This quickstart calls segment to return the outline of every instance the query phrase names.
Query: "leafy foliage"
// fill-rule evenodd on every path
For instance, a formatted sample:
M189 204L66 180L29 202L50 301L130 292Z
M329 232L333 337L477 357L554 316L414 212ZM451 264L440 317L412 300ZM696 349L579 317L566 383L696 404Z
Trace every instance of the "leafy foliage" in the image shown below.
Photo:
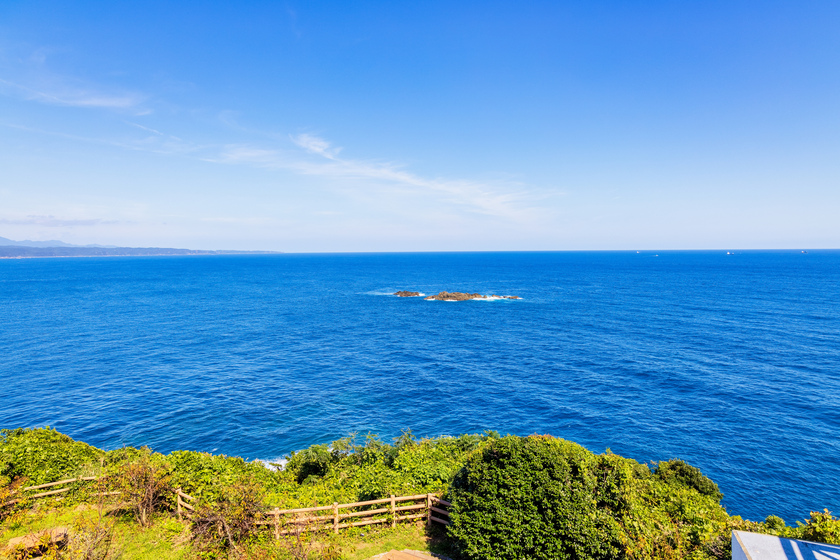
M171 470L171 483L173 487L179 487L189 494L206 501L214 501L224 496L223 488L244 480L254 480L266 486L273 486L278 480L278 474L268 469L261 462L248 462L241 458L190 451L174 451L165 457Z
M101 459L106 476L96 484L78 483L54 502L72 506L95 495L89 493L98 487L100 496L119 488L129 497L139 524L149 524L155 513L174 509L173 488L180 488L199 499L193 526L193 550L208 558L253 553L266 558L336 557L337 551L303 536L285 542L261 541L255 524L257 512L274 506L283 509L384 498L390 495L445 493L453 503L448 549L465 558L527 558L721 560L731 557L731 531L735 529L775 534L784 537L840 544L840 520L826 512L813 512L807 521L790 528L778 517L770 516L762 523L729 516L721 506L719 488L694 467L678 459L658 463L652 473L648 466L610 453L596 455L573 443L548 436L500 437L497 432L417 440L409 430L389 443L372 434L361 437L354 434L325 445L317 445L290 455L283 469L272 469L260 462L193 451L176 451L167 455L130 447L104 452L48 428L0 430L0 498L11 496L23 484L41 484L80 474L102 474ZM86 541L75 543L95 555L113 555L109 526L91 527ZM30 508L17 505L0 511L0 522L9 528Z
M121 552L115 543L115 520L104 517L101 506L97 518L81 517L75 521L67 549L58 553L55 558L63 560L110 560L119 558Z
M840 518L834 518L827 509L822 512L811 512L810 517L805 524L799 523L798 528L791 528L783 532L785 536L817 542L840 545Z
M291 455L287 464L287 468L296 472L296 481L300 484L311 480L313 481L327 473L334 460L338 458L336 454L330 452L330 449L325 445L315 445Z
M597 456L577 444L548 436L515 437L509 436L493 442L469 460L450 486L449 495L453 503L450 532L463 556L472 559L492 557L503 559L536 558L569 559L599 559L616 558L639 559L726 558L728 553L729 517L720 505L717 488L696 469L682 462L669 462L653 474L644 464L609 453Z
M0 523L16 513L25 501L19 493L25 479L19 478L11 481L7 478L4 480L0 478Z
M104 456L104 452L85 443L75 441L70 437L47 427L39 429L28 429L0 430L0 478L5 477L9 479L25 477L29 484L36 485L55 481L67 476L71 476L83 470L87 466L99 464L100 458Z
M655 473L657 477L669 484L681 484L694 489L704 495L709 496L719 501L723 498L723 494L719 490L718 486L712 481L701 473L699 469L690 465L679 459L675 459L668 461L660 462L657 466Z
M216 501L200 506L192 521L193 537L204 558L215 558L232 549L238 553L242 552L240 545L251 540L256 535L258 516L263 508L262 500L264 491L261 485L253 480L242 480L230 486L225 487L221 496Z
M469 559L576 558L608 559L621 557L621 529L611 510L623 508L617 480L612 471L599 469L596 457L578 444L545 436L524 438L509 436L493 442L479 454L472 457L455 479L449 493L453 503L450 534L458 541L461 554Z
M113 485L122 492L122 497L130 506L138 523L145 528L151 524L153 514L165 504L172 493L171 477L169 465L160 455L155 456L149 448L143 448L137 457L118 465L114 474L109 477Z
M273 505L290 508L337 502L341 503L382 498L392 494L396 495L444 492L468 455L499 435L494 433L418 440L407 430L390 445L371 433L361 440L355 435L334 442L328 446L316 446L290 455L284 471L277 473L277 481L267 498Z

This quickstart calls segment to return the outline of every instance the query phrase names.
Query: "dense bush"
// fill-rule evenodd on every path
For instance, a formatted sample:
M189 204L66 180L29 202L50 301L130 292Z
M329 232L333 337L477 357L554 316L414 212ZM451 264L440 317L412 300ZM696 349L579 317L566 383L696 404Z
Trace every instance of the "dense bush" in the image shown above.
M327 446L317 446L291 455L284 471L278 474L278 481L268 496L269 501L282 507L300 507L336 501L342 503L386 497L391 494L402 495L444 491L469 454L499 436L491 432L483 434L415 440L410 432L406 432L391 445L370 434L360 441L353 436L339 440Z
M615 494L616 482L611 472L598 473L596 457L579 445L562 440L543 437L522 438L509 436L492 443L481 453L470 459L462 471L456 476L449 493L453 503L450 533L458 542L460 551L465 557L473 559L491 558L510 559L541 558L564 559L580 558L611 559L621 556L621 528L611 512L612 507L620 508L620 496Z
M784 536L818 542L840 545L840 518L834 518L828 510L824 510L824 512L811 512L810 517L804 525L800 523L798 527L789 529L783 533Z
M256 535L258 528L257 522L259 513L263 510L263 498L264 490L260 484L253 480L243 479L231 485L223 487L220 494L215 501L201 505L197 510L192 520L192 531L193 539L203 558L223 557L227 551L232 550L242 554L241 546L249 542Z
M330 451L330 448L325 445L313 445L313 446L290 455L286 466L289 471L295 473L295 478L298 484L316 480L327 473L331 465L339 458L338 453Z
M75 440L48 427L40 429L28 429L0 430L0 478L13 479L23 477L32 485L43 484L85 472L85 467L99 466L100 458L104 456L104 452L87 444Z
M131 509L138 523L143 527L147 527L151 524L154 513L165 507L170 499L173 490L169 465L162 455L152 453L148 448L143 448L138 455L130 460L118 464L108 479L114 487L120 491L122 499Z
M189 494L205 501L214 501L221 497L223 488L234 484L244 479L255 480L267 487L275 485L279 480L278 474L268 469L261 462L248 462L241 458L193 451L174 451L165 457L170 468L172 486L181 488Z
M670 484L681 484L694 489L702 494L713 497L715 500L719 501L723 498L723 494L719 490L718 486L711 480L702 474L700 470L678 459L661 462L657 465L655 473L660 479Z
M453 503L451 533L462 556L471 559L487 558L512 559L539 558L551 559L674 558L714 558L727 556L727 544L720 538L728 533L728 516L718 502L718 498L697 470L681 462L668 464L661 472L669 472L668 476L653 475L645 465L611 454L595 455L577 444L548 436L515 437L510 435L492 443L469 459L450 487L449 495Z

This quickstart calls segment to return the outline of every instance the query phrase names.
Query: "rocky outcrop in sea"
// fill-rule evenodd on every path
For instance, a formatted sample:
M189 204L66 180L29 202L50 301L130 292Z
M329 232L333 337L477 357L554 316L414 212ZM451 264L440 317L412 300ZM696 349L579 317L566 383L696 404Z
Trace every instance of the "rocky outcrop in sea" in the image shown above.
M477 293L450 292L443 291L435 295L426 297L425 300L452 301L463 301L475 299L522 299L517 296L484 295Z

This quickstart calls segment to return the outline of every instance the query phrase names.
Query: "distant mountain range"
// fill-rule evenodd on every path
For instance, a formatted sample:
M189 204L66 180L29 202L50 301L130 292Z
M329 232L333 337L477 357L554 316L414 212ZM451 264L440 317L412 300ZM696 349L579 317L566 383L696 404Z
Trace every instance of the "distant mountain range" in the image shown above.
M116 246L106 246L94 244L88 245L75 245L56 240L42 241L29 241L31 240L17 241L1 237L0 238L0 246L36 247L52 248L59 247L75 247L98 248L116 248Z
M221 251L150 247L150 248L119 247L115 246L89 245L84 246L68 244L57 240L45 241L16 241L0 237L0 258L53 257L84 257L107 256L156 256L179 255L221 255L244 254L278 254L278 252L268 251Z

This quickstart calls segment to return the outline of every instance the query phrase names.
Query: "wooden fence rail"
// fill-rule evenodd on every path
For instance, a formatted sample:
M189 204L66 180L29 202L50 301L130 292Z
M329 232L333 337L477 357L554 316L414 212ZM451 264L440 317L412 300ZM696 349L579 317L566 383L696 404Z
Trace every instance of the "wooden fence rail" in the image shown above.
M196 498L193 497L185 493L179 487L176 491L176 511L179 519L187 518L191 518L195 510L195 506Z
M276 508L263 512L256 524L272 527L275 539L285 535L296 534L311 530L331 530L336 533L341 529L379 524L389 524L394 528L398 522L425 519L430 527L433 522L448 525L448 511L441 508L450 506L450 503L433 494L420 494L398 497L393 495L387 498L342 504L335 503L331 505L292 509L282 509ZM179 487L176 491L176 511L179 519L191 518L195 511L196 498L184 493ZM361 508L378 505L387 506L355 511L341 511L357 508ZM357 521L351 521L352 518L363 518Z
M451 504L433 493L397 497L393 495L387 498L342 504L334 503L332 505L282 510L277 508L262 513L262 518L256 524L272 526L275 538L285 535L294 534L314 529L319 530L331 529L336 533L343 528L355 527L379 524L389 524L394 528L398 522L425 519L428 526L434 523L449 525L449 513L447 509ZM192 518L195 512L197 500L179 488L175 490L176 512L179 519ZM89 476L64 479L50 483L21 488L20 493L66 485L78 482L98 480L102 477ZM70 491L70 487L28 495L3 503L2 508L24 500L60 494ZM359 508L368 508L371 506L385 506L353 511L341 511ZM107 495L119 494L121 492L108 492ZM354 518L362 518L357 521L350 521Z
M16 493L21 494L34 490L39 490L52 487L72 484L78 482L99 480L102 477L89 476L70 478L49 483L24 487ZM21 496L21 497L8 501L2 504L3 507L15 504L25 499L33 499L70 492L71 487L65 488Z
M428 526L435 522L448 526L448 511L436 506L449 507L450 503L433 494L420 494L399 497L392 495L388 498L343 504L334 503L330 506L321 506L308 508L288 509L281 510L277 508L263 513L264 519L256 523L273 526L275 538L285 535L297 533L312 529L319 530L331 529L336 533L343 528L355 527L379 524L390 524L393 528L399 522L426 518ZM386 505L383 507L345 512L340 511L350 509L378 505ZM377 516L372 519L365 519L351 522L351 518L363 518ZM432 512L440 515L435 517ZM406 503L409 505L396 505Z

